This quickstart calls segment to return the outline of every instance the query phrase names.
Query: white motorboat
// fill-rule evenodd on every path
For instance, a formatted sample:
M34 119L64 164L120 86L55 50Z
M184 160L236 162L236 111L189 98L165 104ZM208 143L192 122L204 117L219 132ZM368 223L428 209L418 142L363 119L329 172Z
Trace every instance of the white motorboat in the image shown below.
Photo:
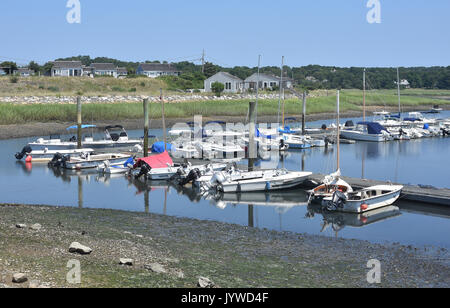
M51 161L51 165L58 164L65 169L75 170L88 169L92 169L97 168L101 165L108 161L111 166L116 165L123 165L130 157L130 155L123 154L119 153L107 153L103 154L91 155L89 154L77 156L62 156L59 160L55 162Z
M88 148L81 149L61 150L49 150L46 148L42 150L32 150L31 147L26 146L21 152L15 154L16 159L20 160L26 157L27 162L48 162L52 160L55 156L58 153L64 156L67 155L75 155L75 156L83 154L92 154L95 150Z
M133 166L134 164L134 159L135 158L131 157L122 165L112 165L111 166L110 161L106 161L102 164L97 167L97 169L99 173L108 174L123 174L127 173Z
M195 145L203 158L205 159L222 158L245 158L245 150L239 145L233 142L224 142L215 138L210 138L200 142L195 142Z
M129 139L128 135L123 126L117 125L113 126L107 126L105 129L105 138L102 140L95 140L90 136L85 137L82 143L82 147L95 149L112 148L118 148L131 147L142 144L142 140L138 139ZM43 150L46 148L49 150L59 150L76 149L78 144L76 138L72 137L69 141L62 141L60 135L53 135L48 139L40 138L35 141L28 144L33 150ZM69 127L69 129L73 129L73 127Z
M307 149L312 147L311 143L306 140L308 139L304 136L295 135L289 134L283 134L282 137L284 141L284 143L288 145L290 150L291 149Z
M227 193L228 192L241 192L264 191L268 191L285 189L295 187L304 182L313 173L309 172L295 172L282 169L278 169L274 170L266 170L245 172L237 170L233 170L233 172L215 172L210 181L203 183L204 190L206 185L206 190L213 189Z
M345 129L341 130L340 134L343 138L361 141L379 142L383 142L388 141L393 139L391 135L386 128L378 123L374 122L359 122L353 130Z
M328 210L333 211L339 211L353 213L361 213L377 209L383 207L391 205L400 197L403 186L399 185L377 185L353 192L346 195L338 191L335 192L332 197L323 198L322 205L327 207Z

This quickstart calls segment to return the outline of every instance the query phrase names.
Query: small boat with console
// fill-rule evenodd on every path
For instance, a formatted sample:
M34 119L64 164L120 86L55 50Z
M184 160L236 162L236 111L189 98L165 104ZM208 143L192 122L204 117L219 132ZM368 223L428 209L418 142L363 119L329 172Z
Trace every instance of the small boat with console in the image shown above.
M343 138L361 141L378 142L383 142L388 141L393 139L391 135L387 129L383 126L376 122L359 122L354 129L343 129L340 134Z
M112 166L117 165L123 165L130 157L130 155L118 153L92 154L82 154L77 156L73 156L67 155L64 156L58 153L54 158L50 161L49 166L57 167L61 167L65 169L74 170L90 169L94 169L107 162Z
M32 150L32 148L26 145L22 150L22 151L15 154L16 160L22 160L25 156L27 162L48 162L52 160L57 153L58 153L64 156L67 155L75 155L75 156L83 154L92 154L95 150L88 148L81 149L61 150L49 150L46 148L42 150Z
M142 140L138 139L129 139L127 132L121 125L105 126L105 138L102 140L94 140L92 136L87 136L83 139L82 144L83 147L96 149L113 148L118 148L131 147L142 144ZM35 141L28 144L33 150L43 150L46 148L49 150L59 150L76 149L78 144L75 136L64 142L59 135L53 135L48 139L40 138ZM66 129L69 130L73 130L76 126L72 126ZM93 126L84 125L82 128L89 128Z
M214 173L209 182L202 182L202 190L214 190L226 193L231 192L242 192L265 191L279 190L296 187L309 178L312 173L310 172L296 172L283 169L275 169L255 171L242 171L234 169L226 172L223 171Z

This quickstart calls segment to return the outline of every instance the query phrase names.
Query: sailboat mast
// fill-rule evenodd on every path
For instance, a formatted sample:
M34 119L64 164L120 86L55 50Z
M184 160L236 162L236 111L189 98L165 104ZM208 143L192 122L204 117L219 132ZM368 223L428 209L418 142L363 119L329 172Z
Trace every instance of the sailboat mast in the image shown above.
M340 92L338 89L337 94L337 170L341 169L340 168L340 109Z
M279 125L280 121L280 108L282 96L282 92L283 74L284 60L284 56L282 56L282 62L281 67L280 80L279 89L280 87L279 96L278 109L277 122Z
M366 119L366 87L366 70L364 67L363 78L363 121L367 120Z
M257 124L257 116L258 104L259 92L260 74L261 54L260 56L259 54L258 58L258 62L257 77L256 95L256 117L255 115L256 120L255 120Z
M399 117L401 114L401 104L400 87L400 80L399 73L399 69L397 66L397 81L398 97L399 113Z

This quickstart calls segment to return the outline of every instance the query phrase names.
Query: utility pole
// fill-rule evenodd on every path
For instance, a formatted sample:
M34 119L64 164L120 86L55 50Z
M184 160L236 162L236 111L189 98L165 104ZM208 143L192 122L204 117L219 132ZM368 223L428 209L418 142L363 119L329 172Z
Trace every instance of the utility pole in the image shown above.
M149 129L149 115L148 104L148 100L146 97L143 101L144 115L144 157L147 157L148 155L148 151L149 145L148 147Z
M278 109L277 122L279 125L280 121L280 109L282 97L283 89L283 74L284 60L284 56L282 56L281 72L280 75L280 82L279 86L280 90L279 96Z
M256 94L256 110L255 121L257 124L257 116L258 104L259 92L260 74L261 54L260 56L259 54L258 59L258 64L257 77Z
M166 131L165 114L164 102L163 97L162 88L160 88L160 99L162 106L162 118L163 134L164 148L166 152L167 150L167 144Z
M79 96L77 96L77 149L81 149L82 147L82 108L81 97Z

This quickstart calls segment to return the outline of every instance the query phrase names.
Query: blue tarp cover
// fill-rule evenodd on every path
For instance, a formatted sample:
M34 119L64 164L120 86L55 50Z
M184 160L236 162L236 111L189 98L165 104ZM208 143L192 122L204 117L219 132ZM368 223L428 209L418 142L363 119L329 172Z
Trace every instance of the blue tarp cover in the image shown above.
M164 153L165 151L165 145L163 141L159 141L159 142L154 143L151 148L152 153ZM167 149L169 152L172 148L172 144L167 143Z
M387 131L387 129L378 123L374 122L359 122L358 125L366 125L368 129L368 133L371 134L381 134L382 130Z
M97 126L95 125L82 125L81 127L82 129L89 128L94 128ZM79 127L76 125L74 125L69 127L65 130L71 130L76 129Z

